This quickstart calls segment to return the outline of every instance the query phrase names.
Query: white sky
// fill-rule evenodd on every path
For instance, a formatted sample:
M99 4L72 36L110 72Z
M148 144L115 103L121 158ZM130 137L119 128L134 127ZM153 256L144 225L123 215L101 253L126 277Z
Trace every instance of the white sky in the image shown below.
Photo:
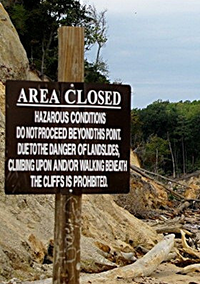
M106 17L108 24L108 41L105 48L102 51L102 57L106 60L109 67L109 76L112 80L121 79L123 83L131 85L133 92L133 107L142 108L159 99L173 101L200 99L200 0L125 0L121 1L117 0L88 0L83 2L89 4L94 4L98 11L107 9Z
M94 4L94 5L99 11L105 9L109 10L112 13L120 14L125 13L130 13L131 11L135 12L135 11L147 14L166 13L176 12L180 13L185 12L193 12L200 8L199 0L109 0L111 1L105 0L83 0L82 3L90 4Z

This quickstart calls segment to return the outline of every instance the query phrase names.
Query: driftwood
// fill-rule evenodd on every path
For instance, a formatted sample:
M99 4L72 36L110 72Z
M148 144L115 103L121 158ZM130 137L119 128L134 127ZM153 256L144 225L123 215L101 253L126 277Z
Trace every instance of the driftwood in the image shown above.
M200 264L198 263L199 264L195 264L189 265L181 269L176 273L178 274L187 274L193 272L200 272Z
M175 234L180 233L180 231L183 227L183 221L182 217L177 217L173 219L165 219L167 220L163 222L163 221L159 223L155 223L151 225L156 231L159 234Z
M174 251L176 252L177 257L179 260L178 264L179 263L181 262L182 263L187 261L189 259L184 257L180 254L180 253L177 247L174 247Z
M159 235L160 234L170 234L168 233L173 234L180 234L183 228L183 225L179 223L172 225L167 225L167 224L153 227ZM184 231L187 235L191 236L194 234L184 229Z
M176 215L179 215L183 210L187 209L190 205L191 204L187 201L186 200L185 202L181 204L177 207L178 208L174 210Z
M175 234L180 233L181 229L184 226L181 224L169 225L165 224L163 225L159 225L155 227L154 228L158 234L164 233L163 234L167 233L171 233Z
M87 279L82 279L81 283L84 284L88 283L88 281L90 281L94 284L100 283L104 283L108 284L117 279L124 279L133 278L152 275L153 270L154 272L159 265L159 264L166 260L171 250L174 246L174 237L176 237L172 234L167 236L150 250L146 255L132 264L128 265L124 267L117 268L106 272L104 272L98 275L87 277Z
M198 251L192 248L187 244L186 237L185 238L186 233L182 230L181 231L182 241L183 251L188 254L196 258L200 259L200 251Z
M155 229L158 234L180 234L182 229L183 231L184 229L185 234L189 236L192 236L193 234L184 228L184 218L183 214L181 217L177 217L171 220L167 220L163 223L156 223L152 225L151 226Z

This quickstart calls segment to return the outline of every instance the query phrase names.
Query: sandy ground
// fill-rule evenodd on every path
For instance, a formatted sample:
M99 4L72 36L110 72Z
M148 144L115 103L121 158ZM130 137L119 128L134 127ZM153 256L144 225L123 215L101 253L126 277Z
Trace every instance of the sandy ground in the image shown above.
M162 263L158 268L151 276L147 277L141 277L134 279L120 279L114 280L111 282L105 282L107 284L126 284L130 283L135 284L200 284L200 273L196 272L185 275L177 274L175 273L179 270L178 269L175 265L168 263ZM90 280L90 275L82 274L80 284L90 284L94 283L94 282ZM21 284L52 284L52 279L45 279L47 280L43 280L31 282L24 282ZM99 284L104 282L99 282L98 281L98 273L94 284L99 283Z
M141 283L148 284L184 284L200 284L200 273L196 272L186 275L176 274L177 270L178 272L178 267L172 264L166 263L162 263L158 268L150 277L147 277L135 279L135 282L126 282L129 283L138 283L143 284Z

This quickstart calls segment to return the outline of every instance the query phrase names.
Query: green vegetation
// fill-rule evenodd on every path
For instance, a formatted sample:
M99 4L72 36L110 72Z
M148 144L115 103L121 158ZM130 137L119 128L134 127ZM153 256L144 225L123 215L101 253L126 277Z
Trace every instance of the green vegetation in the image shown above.
M132 148L138 152L143 163L143 167L147 169L158 173L172 175L175 177L179 175L188 173L199 169L200 165L200 101L195 101L191 102L189 101L173 103L166 101L157 101L143 109L133 109L131 114L132 126L131 130Z
M85 48L87 52L89 50L94 46L98 47L93 62L86 62L85 66L86 82L108 82L107 73L107 67L105 63L101 58L100 53L102 49L107 41L107 27L105 15L107 10L98 13L94 6L81 5L79 1L75 0L4 0L3 2L17 30L22 43L27 53L30 63L31 69L39 71L40 77L43 78L45 74L52 80L57 80L58 50L58 42L57 31L60 26L81 26L85 27Z

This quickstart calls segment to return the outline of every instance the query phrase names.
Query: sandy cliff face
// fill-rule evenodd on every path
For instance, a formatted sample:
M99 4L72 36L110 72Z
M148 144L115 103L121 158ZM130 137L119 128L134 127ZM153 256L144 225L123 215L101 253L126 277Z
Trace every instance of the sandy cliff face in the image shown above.
M14 26L13 25L7 13L3 7L1 3L0 4L0 51L1 49L0 56L0 81L4 83L6 80L11 79L20 80L27 79L29 75L29 65L25 50L20 42L19 37Z

